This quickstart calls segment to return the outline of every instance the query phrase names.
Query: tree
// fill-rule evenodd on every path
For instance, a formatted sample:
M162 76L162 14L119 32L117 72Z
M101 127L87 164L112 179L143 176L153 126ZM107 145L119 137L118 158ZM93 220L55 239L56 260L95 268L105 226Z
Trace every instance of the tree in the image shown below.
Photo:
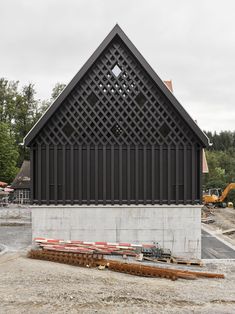
M226 185L225 170L221 165L221 158L223 154L223 152L208 151L206 153L207 162L208 162L209 173L204 176L204 187L205 189L212 188L222 188Z
M228 150L218 150L206 151L206 155L209 169L209 173L204 175L204 179L203 186L204 189L215 188L221 188L222 190L230 183L235 181L235 151L231 150L231 146ZM228 196L227 201L232 201L235 205L235 191L231 191ZM220 141L219 134L217 143Z
M65 87L66 85L62 83L56 83L52 91L50 100L44 100L40 103L40 107L36 117L36 120L38 120L45 112L48 108L55 100Z
M18 81L9 81L4 78L0 78L0 122L7 123L10 127L12 122L14 118L16 106L16 100L18 93L17 88L18 90ZM9 131L12 131L11 127Z
M15 140L12 134L10 134L10 130L8 125L6 123L0 122L0 135L1 133L0 140L0 180L9 183L11 183L18 171L18 169L16 166L18 158L18 153L17 149L15 145Z
M35 124L39 117L39 112L40 102L34 98L36 93L33 83L32 85L31 83L25 86L24 86L21 93L17 95L16 100L16 106L14 118L14 123L13 128L15 136L16 144L18 145L19 153L19 157L18 164L21 165L24 159L29 159L29 153L27 148L19 144L23 143L23 139L29 131L34 124Z
M63 90L64 89L66 85L62 83L59 83L58 81L54 87L51 94L51 101L53 102L59 95Z

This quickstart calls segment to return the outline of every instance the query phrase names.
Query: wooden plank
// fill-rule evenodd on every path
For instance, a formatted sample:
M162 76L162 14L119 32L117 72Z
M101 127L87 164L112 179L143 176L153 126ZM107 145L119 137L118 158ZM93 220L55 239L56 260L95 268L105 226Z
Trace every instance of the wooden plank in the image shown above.
M200 160L199 162L200 164L199 169L200 167L199 180L199 186L200 200L200 204L202 204L203 198L202 180L203 178L203 151L201 147L200 149L199 156Z
M176 203L178 206L179 202L179 147L180 146L176 145L176 158L175 162L176 170L176 184L175 182L176 186Z
M168 167L167 176L167 187L168 193L167 191L168 199L168 205L172 204L171 203L171 149L170 145L168 145L167 154L168 154L167 159L167 169Z
M123 189L122 182L122 145L119 145L119 204L122 205L122 187Z
M104 144L103 149L103 204L106 205L106 147Z
M147 183L147 158L146 145L144 145L143 150L143 202L145 206L146 204L146 199Z
M30 149L30 200L31 206L34 202L34 149L32 146Z
M66 148L64 144L62 147L62 156L63 162L62 160L63 165L62 168L63 166L62 173L62 191L63 205L67 204L66 203L66 172L65 168L66 166Z
M188 146L184 145L184 203L186 206L187 202L187 195L188 187L187 183L188 185L187 180L187 147Z
M155 167L155 148L153 144L151 147L151 165L152 169L151 174L151 185L152 189L151 193L152 197L152 205L156 204L155 203L155 170L156 172Z
M50 151L48 150L50 149L48 143L46 146L46 202L48 206L50 204L49 195L50 188L49 183L49 177L50 169L49 171L50 167L49 162L50 162L49 155Z
M40 206L41 204L41 178L42 174L41 167L41 146L39 143L38 148L38 202Z
M71 184L70 191L70 197L71 199L70 202L72 206L74 203L74 147L72 144L70 147L70 186Z
M111 204L114 205L114 181L115 183L114 178L114 147L112 144L111 149Z
M54 147L54 195L55 203L57 206L58 200L58 174L57 176L58 169L57 165L58 157L58 152L56 144Z
M82 205L82 147L83 146L79 145L78 150L78 185L79 201L79 205Z
M139 160L138 151L138 147L136 144L135 149L135 202L137 206L139 202Z
M87 149L87 205L91 204L90 203L90 147L88 144Z
M95 181L95 204L98 205L98 147L99 146L95 145L95 179L94 177Z
M127 146L127 202L129 206L130 204L130 146Z
M160 194L159 201L161 205L163 201L163 149L162 145L160 145L159 150L159 196Z
M191 177L192 181L192 204L196 203L195 202L195 178L196 174L195 169L195 148L193 144L191 149L192 161L192 179Z

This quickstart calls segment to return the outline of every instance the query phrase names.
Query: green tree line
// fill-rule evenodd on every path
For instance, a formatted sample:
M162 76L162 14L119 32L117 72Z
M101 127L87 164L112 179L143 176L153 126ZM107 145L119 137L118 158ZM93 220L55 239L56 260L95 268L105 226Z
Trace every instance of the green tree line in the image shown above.
M209 173L204 175L203 185L204 189L213 188L219 188L223 189L230 183L235 181L235 132L227 131L221 131L220 133L214 132L205 132L209 138L212 145L206 151L206 156L208 164L209 169ZM235 205L235 191L231 191L228 197L228 201L232 201Z
M11 183L18 171L23 161L24 160L29 158L29 150L22 145L23 139L32 127L65 86L64 84L57 83L53 89L49 100L44 100L42 101L36 98L36 92L34 84L30 83L20 88L19 85L19 81L10 81L4 78L0 78L0 181Z

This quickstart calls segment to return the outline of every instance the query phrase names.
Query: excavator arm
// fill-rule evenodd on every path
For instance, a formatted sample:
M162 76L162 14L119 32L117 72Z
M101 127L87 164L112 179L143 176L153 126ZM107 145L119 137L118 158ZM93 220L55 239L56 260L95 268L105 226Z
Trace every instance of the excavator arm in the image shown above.
M220 202L223 202L228 195L231 190L235 190L235 183L231 183L227 185L227 186L222 193L223 194L219 197L218 201Z

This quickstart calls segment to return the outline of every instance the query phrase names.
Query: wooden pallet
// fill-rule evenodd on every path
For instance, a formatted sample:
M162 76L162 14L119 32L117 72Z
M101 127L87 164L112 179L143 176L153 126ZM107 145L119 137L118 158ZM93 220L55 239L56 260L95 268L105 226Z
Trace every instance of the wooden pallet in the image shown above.
M197 259L190 259L190 260L182 258L176 257L172 257L171 259L171 263L184 265L189 266L198 266L202 267L203 266L203 262L201 260Z
M202 261L201 260L193 259L189 260L181 258L176 257L166 258L156 258L144 257L144 259L149 261L162 263L175 264L183 265L188 266L198 266L202 267L203 265Z

